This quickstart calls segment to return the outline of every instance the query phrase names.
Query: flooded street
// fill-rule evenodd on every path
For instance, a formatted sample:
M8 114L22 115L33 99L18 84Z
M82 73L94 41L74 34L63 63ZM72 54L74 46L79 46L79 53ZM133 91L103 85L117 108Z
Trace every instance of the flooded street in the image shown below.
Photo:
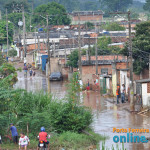
M126 129L130 128L135 129L140 129L144 128L145 129L149 129L150 125L149 120L150 122L150 118L135 114L132 114L125 110L120 106L119 107L107 101L106 100L106 99L101 97L99 92L89 91L87 92L80 93L83 95L83 100L81 100L85 106L92 108L94 116L94 121L93 119L92 127L94 131L98 133L106 136L109 137L105 142L106 147L110 149L113 145L115 150L116 149L116 145L113 141L113 137L116 135L121 136L119 135L123 135L127 136L127 133L113 133L113 128L117 128L122 129L122 128ZM43 90L45 92L50 92L55 96L53 97L62 98L65 96L66 92L66 85L67 81L59 82L50 82L49 84L49 80L43 74L39 73L34 77L30 78L29 76L26 78L23 77L22 73L18 73L18 81L16 85L15 84L15 88L21 88L25 89L29 91L39 91ZM150 148L150 142L146 144L138 143L140 144L134 143L136 144L130 143L125 143L124 146L127 150L149 150ZM139 134L140 133L136 134L140 136L144 135L142 136L150 137L149 133L143 133ZM121 149L122 145L122 144L118 143L118 145ZM102 145L102 143L100 143L100 148ZM134 133L132 134L137 135Z

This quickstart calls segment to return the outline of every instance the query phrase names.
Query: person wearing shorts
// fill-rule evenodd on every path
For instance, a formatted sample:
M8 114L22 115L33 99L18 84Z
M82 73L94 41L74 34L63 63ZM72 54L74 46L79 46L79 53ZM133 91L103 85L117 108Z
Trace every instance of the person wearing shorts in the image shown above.
M19 144L19 150L22 150L20 149L24 150L23 149L26 150L27 150L28 143L30 146L30 142L28 137L23 134L25 133L21 133L20 135Z
M17 129L13 124L12 122L10 125L11 126L9 130L11 131L13 139L13 143L17 144L18 142L18 134Z

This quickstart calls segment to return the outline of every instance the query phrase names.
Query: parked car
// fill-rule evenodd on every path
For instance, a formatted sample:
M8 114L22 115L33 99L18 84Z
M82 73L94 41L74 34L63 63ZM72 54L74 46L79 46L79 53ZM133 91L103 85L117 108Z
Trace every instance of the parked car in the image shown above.
M51 81L54 80L59 80L59 81L63 80L63 76L62 76L61 72L54 72L52 73L51 73L49 78Z

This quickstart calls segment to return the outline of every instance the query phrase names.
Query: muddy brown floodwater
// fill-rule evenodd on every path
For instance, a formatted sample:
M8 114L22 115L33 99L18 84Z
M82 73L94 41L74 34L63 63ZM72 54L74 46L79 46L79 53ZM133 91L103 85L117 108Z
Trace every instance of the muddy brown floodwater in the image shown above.
M99 92L90 91L86 92L79 93L83 96L81 96L80 95L81 101L85 106L90 107L93 111L94 118L93 121L92 125L91 125L95 132L104 135L108 137L108 138L105 142L105 146L111 150L113 144L115 150L117 150L117 145L120 149L123 146L120 143L116 144L113 141L113 137L118 134L119 138L121 134L127 136L127 133L113 133L113 128L124 129L132 128L133 129L150 129L150 121L149 117L145 117L140 115L130 113L120 107L117 107L116 105L109 102L104 98L102 97L101 96ZM20 73L19 71L18 76L18 81L15 86L15 88L22 88L33 92L42 90L45 92L50 92L57 98L63 98L66 94L66 85L67 81L49 82L49 80L42 73L38 72L37 73L35 77L30 78L28 74L27 78L25 78L22 72ZM128 150L150 150L150 142L142 144L143 143L124 143L124 147ZM145 133L137 134L132 134L135 135L150 137L149 133ZM102 145L100 141L100 150Z

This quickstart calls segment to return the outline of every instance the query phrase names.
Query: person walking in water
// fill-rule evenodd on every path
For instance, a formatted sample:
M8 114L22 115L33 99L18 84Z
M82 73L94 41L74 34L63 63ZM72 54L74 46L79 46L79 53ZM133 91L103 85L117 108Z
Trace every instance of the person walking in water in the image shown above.
M27 73L28 69L26 65L23 67L24 72L24 76L28 77L27 76Z
M30 76L31 78L33 73L32 69L31 68L29 72Z
M122 103L125 103L125 86L126 85L122 84L121 89L121 99Z
M88 78L86 90L90 90L90 87L89 80Z
M116 92L117 100L117 104L119 104L119 100L120 88L118 84Z

